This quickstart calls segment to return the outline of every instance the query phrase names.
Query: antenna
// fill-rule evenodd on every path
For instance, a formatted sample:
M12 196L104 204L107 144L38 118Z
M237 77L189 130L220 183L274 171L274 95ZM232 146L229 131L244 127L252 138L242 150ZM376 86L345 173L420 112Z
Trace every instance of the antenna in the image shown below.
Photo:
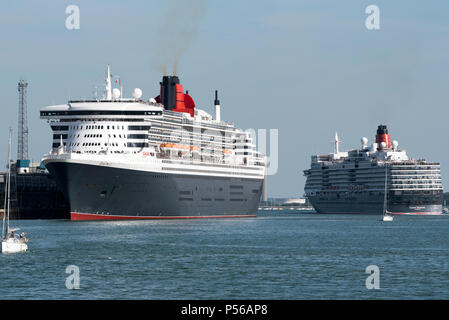
M123 85L121 81L121 77L118 75L110 75L115 78L116 78L115 81L116 85L118 82L119 87L120 85L121 98L123 98L124 97L123 92Z
M28 83L24 80L20 80L18 83L19 101L19 107L18 130L18 147L17 160L28 160L28 137L27 114L27 103L26 99Z

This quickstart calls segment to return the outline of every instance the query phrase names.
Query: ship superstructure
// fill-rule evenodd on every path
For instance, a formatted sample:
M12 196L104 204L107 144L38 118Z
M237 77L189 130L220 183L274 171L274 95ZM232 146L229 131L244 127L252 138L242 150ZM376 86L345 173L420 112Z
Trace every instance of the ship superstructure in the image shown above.
M337 134L335 140L335 149L333 153L324 155L313 155L311 161L311 168L303 171L306 177L305 194L318 213L367 213L378 214L382 213L385 190L385 178L387 170L387 210L395 214L440 214L442 210L442 199L443 189L439 163L426 161L425 159L409 159L405 150L399 150L397 141L392 141L386 125L379 125L374 143L370 146L367 145L368 139L363 137L361 148L345 152L339 150L339 142Z
M197 108L192 98L182 87L177 76L164 76L160 85L160 93L157 97L146 100L141 99L142 91L134 88L133 99L120 98L121 91L117 88L112 89L110 70L108 65L104 99L70 101L66 104L41 108L40 117L49 121L53 134L52 150L43 159L44 164L56 179L70 203L71 219L119 219L254 216L256 212L262 189L264 174L264 158L257 150L249 133L235 127L232 123L221 120L217 92L215 96L215 118L203 110Z

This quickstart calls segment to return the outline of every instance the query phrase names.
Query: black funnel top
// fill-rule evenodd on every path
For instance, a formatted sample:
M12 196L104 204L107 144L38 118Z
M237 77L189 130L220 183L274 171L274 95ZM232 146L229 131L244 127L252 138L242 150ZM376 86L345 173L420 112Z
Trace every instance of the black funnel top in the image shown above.
M215 98L214 105L220 105L220 101L218 99L218 90L215 90Z
M379 125L377 130L377 134L388 134L388 130L386 125Z
M171 110L176 108L176 84L180 84L179 79L177 76L163 76L162 82L160 83L161 87L161 101L164 106L166 110Z

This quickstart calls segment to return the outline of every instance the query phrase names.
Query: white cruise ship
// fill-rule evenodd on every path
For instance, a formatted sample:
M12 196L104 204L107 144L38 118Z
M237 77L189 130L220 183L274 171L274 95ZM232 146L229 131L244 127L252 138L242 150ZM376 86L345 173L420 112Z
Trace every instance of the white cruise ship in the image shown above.
M405 151L399 149L397 140L392 142L386 126L379 124L374 144L367 146L368 138L362 138L362 148L345 152L339 151L339 141L336 133L334 153L323 155L312 155L311 168L304 171L306 177L305 194L318 213L332 213L381 214L383 210L385 193L387 193L387 210L394 214L441 214L443 189L439 163L429 162L424 159L409 159Z
M196 107L192 98L182 87L177 76L164 76L160 85L160 95L148 100L142 100L142 90L135 88L131 99L120 98L121 92L119 88L112 88L111 73L108 65L103 99L69 101L65 104L40 108L40 117L48 121L53 132L52 150L42 160L56 180L69 202L72 220L230 217L255 216L263 186L265 171L265 158L257 151L249 133L237 128L231 123L221 120L219 100L215 91L215 117Z

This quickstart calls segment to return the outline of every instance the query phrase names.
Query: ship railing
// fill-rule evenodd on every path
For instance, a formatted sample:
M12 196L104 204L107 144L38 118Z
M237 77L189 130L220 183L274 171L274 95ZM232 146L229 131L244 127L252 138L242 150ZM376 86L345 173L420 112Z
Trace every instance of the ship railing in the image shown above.
M193 162L188 159L182 160L184 159L177 159L165 158L162 162L162 163L171 164L191 164L193 163L203 165L205 166L218 167L225 169L233 168L236 169L241 169L260 170L259 166L257 166L259 168L254 168L255 166L249 166L242 164L231 163L217 162L211 162L199 161Z

